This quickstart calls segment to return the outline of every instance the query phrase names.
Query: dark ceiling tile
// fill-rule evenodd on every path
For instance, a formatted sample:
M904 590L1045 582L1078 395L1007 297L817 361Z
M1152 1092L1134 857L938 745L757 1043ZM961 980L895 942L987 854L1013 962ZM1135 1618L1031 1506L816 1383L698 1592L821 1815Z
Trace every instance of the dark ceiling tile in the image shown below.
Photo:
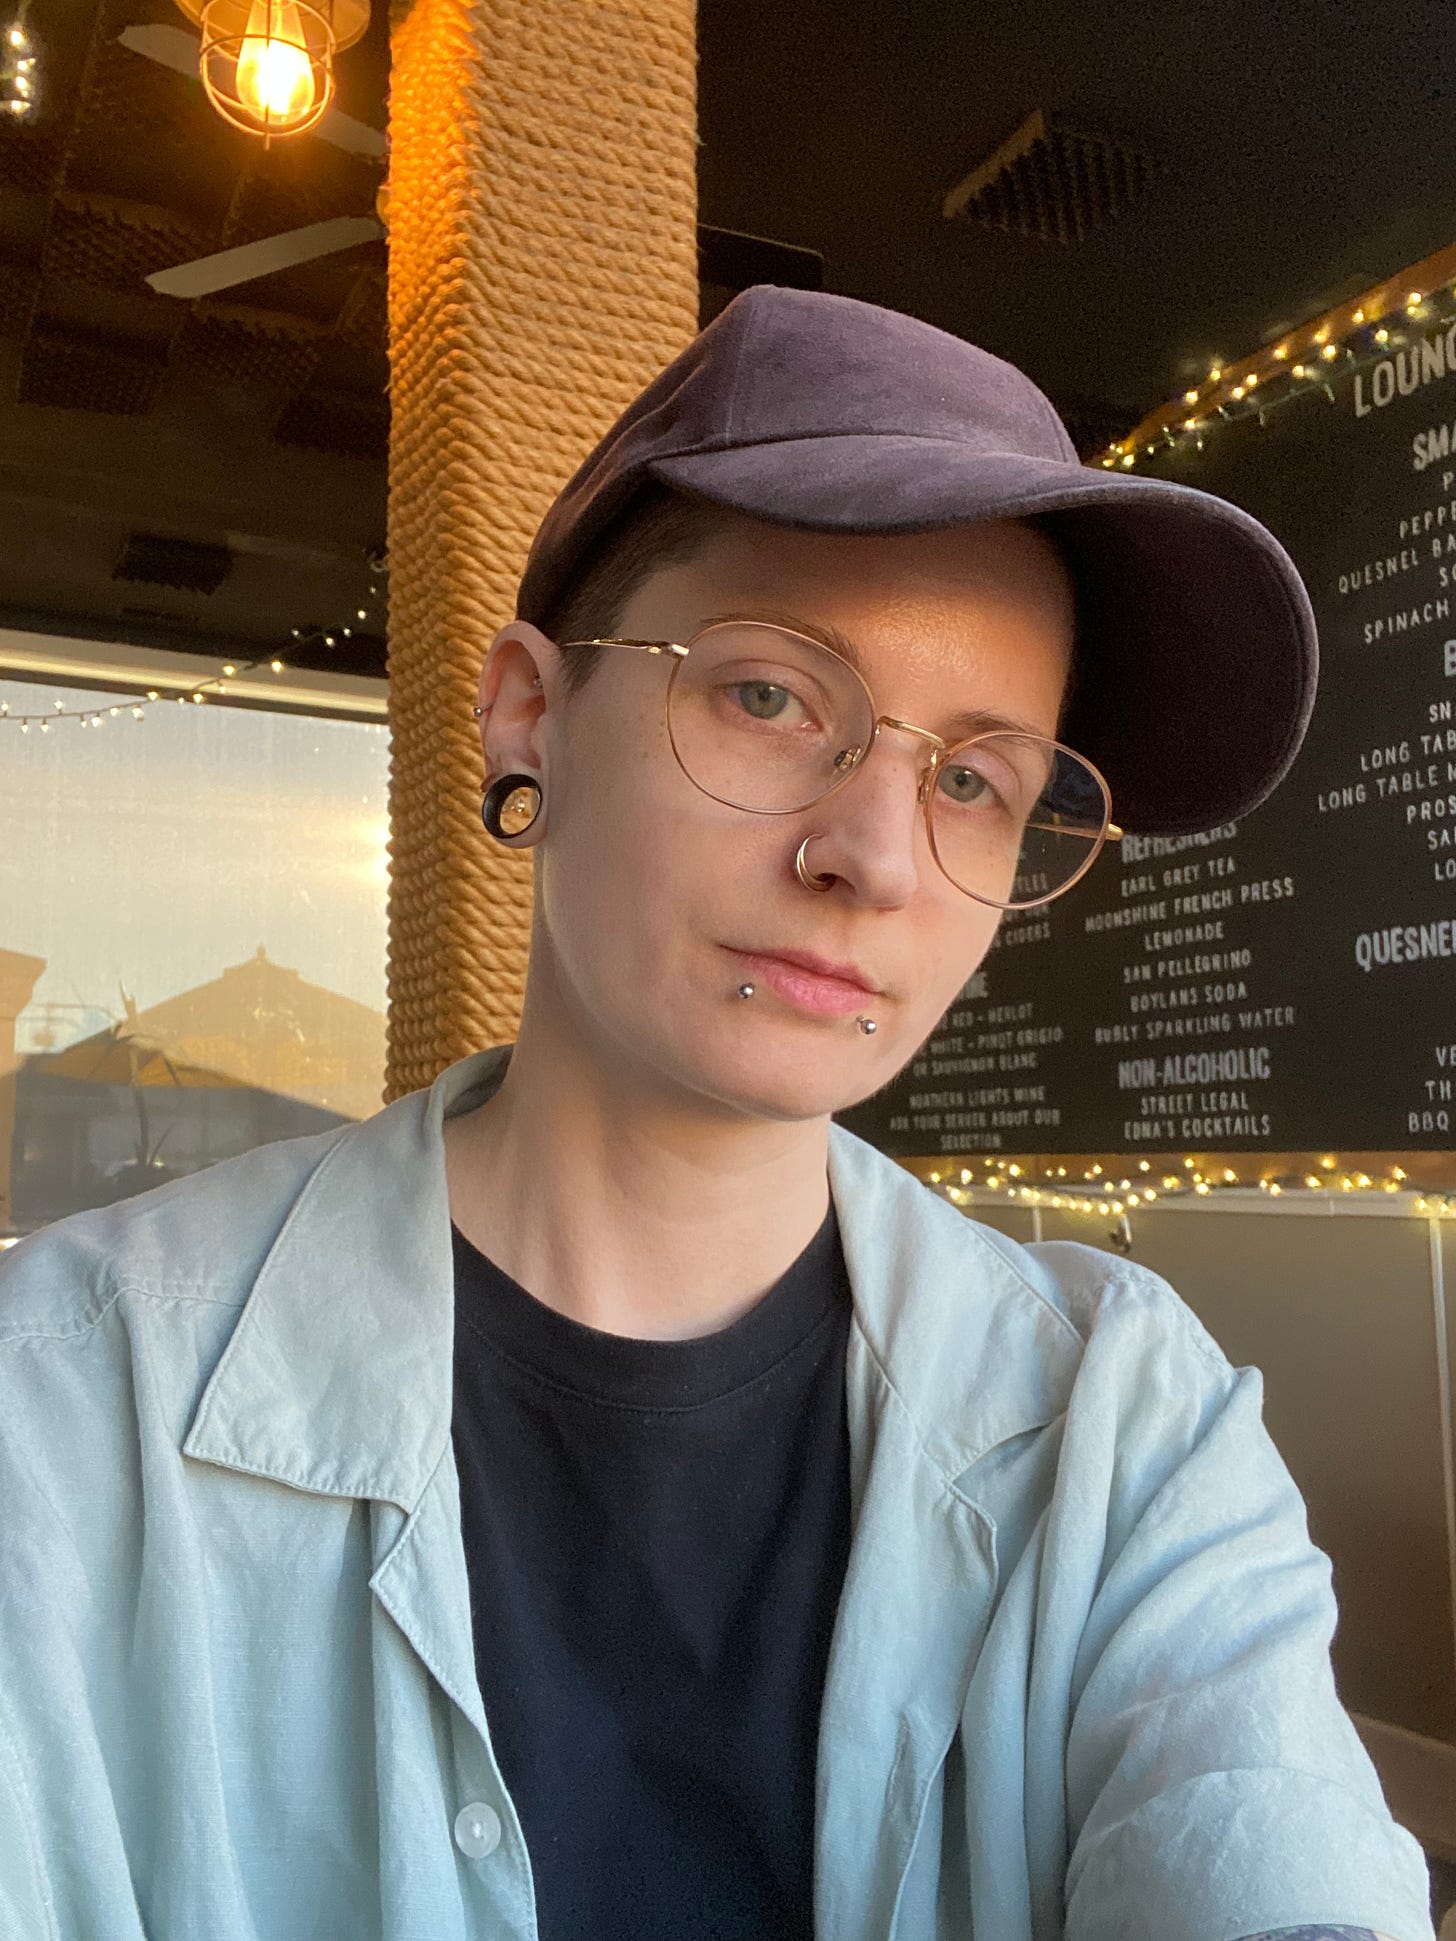
M117 414L135 414L149 412L166 369L166 356L154 346L60 331L36 325L28 336L20 360L18 402L68 410Z
M38 269L0 259L0 336L20 335L29 324L40 285L40 275Z
M142 293L147 275L188 260L208 248L202 233L162 209L123 203L112 198L80 195L69 190L56 195L44 252L44 272L47 277L66 278L98 288Z
M1143 195L1164 164L1142 150L1101 134L1074 131L1039 108L991 155L983 161L946 197L943 214L1038 241L1078 245L1096 230L1127 212Z
M60 179L65 157L63 130L52 118L26 126L8 118L0 126L0 177L7 185L26 194L50 195Z
M79 192L114 196L129 202L171 211L178 219L209 237L218 233L231 200L239 168L247 160L246 137L226 126L208 103L200 84L111 40L100 39L78 109L66 169L66 186Z
M214 593L229 575L234 561L227 546L197 543L164 535L130 533L112 571L113 579L206 594Z
M366 401L335 395L309 393L293 399L280 418L275 435L280 443L306 447L333 455L383 463L387 455L389 417L384 400Z
M193 306L181 327L174 352L176 367L246 386L264 386L279 393L292 394L308 383L314 371L324 338L317 328L276 319L269 323L199 303Z

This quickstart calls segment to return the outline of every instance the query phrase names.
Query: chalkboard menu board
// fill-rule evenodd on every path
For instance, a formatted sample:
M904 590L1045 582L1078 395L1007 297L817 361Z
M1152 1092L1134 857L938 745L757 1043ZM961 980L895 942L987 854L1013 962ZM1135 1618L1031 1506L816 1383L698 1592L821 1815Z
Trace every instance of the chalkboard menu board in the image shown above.
M1448 1150L1456 1077L1456 324L1417 330L1383 362L1349 374L1256 420L1230 422L1207 436L1203 450L1143 462L1142 470L1205 489L1248 509L1280 538L1302 570L1320 624L1321 678L1316 713L1296 765L1269 801L1244 821L1190 836L1111 843L1088 878L1050 906L1006 918L985 961L904 1073L839 1119L890 1154Z

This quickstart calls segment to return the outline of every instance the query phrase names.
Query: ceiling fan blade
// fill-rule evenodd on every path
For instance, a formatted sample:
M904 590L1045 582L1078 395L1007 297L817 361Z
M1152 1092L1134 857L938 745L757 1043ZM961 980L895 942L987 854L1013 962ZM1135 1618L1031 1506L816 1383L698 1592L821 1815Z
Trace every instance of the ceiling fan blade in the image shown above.
M201 39L184 29L163 23L129 25L117 38L122 46L192 79L199 79ZM309 131L346 151L381 160L388 152L384 133L331 107Z
M349 152L375 159L383 160L387 154L387 141L384 133L331 107L309 132L316 135Z
M177 72L195 79L199 76L200 40L180 27L161 24L139 24L128 27L117 37L121 45Z
M697 229L699 278L736 294L756 283L769 283L805 290L822 290L824 286L824 257L818 252L755 235L699 223Z
M334 218L219 252L183 265L153 273L145 279L150 287L163 295L194 299L385 236L384 226L373 215Z

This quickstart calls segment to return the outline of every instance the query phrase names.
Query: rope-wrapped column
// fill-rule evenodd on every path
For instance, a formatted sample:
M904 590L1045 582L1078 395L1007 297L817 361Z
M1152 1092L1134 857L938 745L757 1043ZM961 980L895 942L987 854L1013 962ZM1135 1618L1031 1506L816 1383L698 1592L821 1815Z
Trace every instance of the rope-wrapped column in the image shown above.
M516 1034L524 988L532 897L531 856L495 846L479 824L480 758L473 709L480 664L494 632L508 620L530 540L551 499L612 421L697 329L695 21L690 0L417 0L392 21L389 308L392 424L389 486L391 813L386 1101L430 1082L448 1062Z

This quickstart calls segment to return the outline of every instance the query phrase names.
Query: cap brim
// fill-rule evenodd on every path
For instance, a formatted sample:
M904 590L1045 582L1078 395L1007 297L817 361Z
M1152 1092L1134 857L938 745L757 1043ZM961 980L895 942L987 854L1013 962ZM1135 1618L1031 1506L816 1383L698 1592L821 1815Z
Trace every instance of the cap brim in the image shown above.
M1113 816L1123 828L1149 834L1189 833L1238 819L1263 802L1294 762L1314 704L1318 660L1315 618L1295 563L1264 525L1225 499L1173 482L1012 454L981 454L951 441L882 435L839 434L653 459L645 469L671 487L772 523L847 533L915 531L999 518L1063 514L1050 522L1074 576L1078 600L1079 675L1062 736L1103 770L1113 794Z

